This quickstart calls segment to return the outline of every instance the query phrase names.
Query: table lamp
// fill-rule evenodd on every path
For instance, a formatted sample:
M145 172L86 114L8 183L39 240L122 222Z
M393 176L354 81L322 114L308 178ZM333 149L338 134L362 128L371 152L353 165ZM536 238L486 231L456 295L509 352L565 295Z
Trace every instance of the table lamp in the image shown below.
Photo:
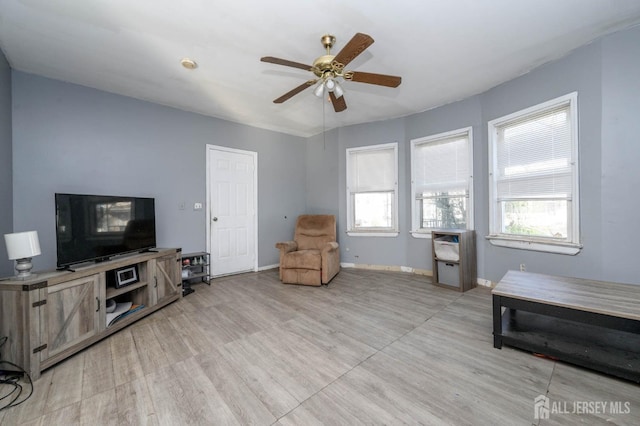
M31 258L41 254L40 246L37 231L18 232L17 233L5 234L4 237L9 260L16 260L16 271L18 272L16 276L19 279L25 279L31 276L31 272L32 267Z

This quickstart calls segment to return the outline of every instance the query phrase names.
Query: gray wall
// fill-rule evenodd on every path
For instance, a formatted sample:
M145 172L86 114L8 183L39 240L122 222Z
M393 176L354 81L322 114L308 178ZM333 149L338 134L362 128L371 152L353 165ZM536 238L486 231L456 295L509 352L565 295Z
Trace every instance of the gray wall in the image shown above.
M483 128L479 135L479 148L475 154L481 156L481 164L488 164L487 139L487 121L572 92L578 91L580 188L580 217L581 241L584 247L578 255L571 256L496 247L483 238L488 234L488 184L486 172L482 182L486 196L476 198L480 219L477 224L479 252L483 252L484 260L479 269L482 277L496 281L509 269L517 269L523 262L529 271L594 278L603 278L602 271L601 233L603 224L600 212L601 200L600 162L601 146L601 42L597 42L579 49L563 59L546 65L516 79L494 88L481 96Z
M38 229L44 254L34 260L37 269L55 265L53 194L61 191L155 196L158 202L158 244L198 251L206 247L204 211L178 210L178 204L205 200L205 145L210 144L257 151L259 168L259 265L266 266L278 263L273 242L292 238L294 218L302 212L337 214L342 262L431 269L429 240L411 237L409 140L472 125L474 133L474 166L475 226L478 236L478 271L481 278L498 281L506 271L525 263L529 271L638 283L633 229L640 202L635 193L640 184L640 169L637 165L640 99L640 26L605 38L577 50L563 58L471 98L408 117L340 128L306 139L248 127L14 71L13 76L13 206L15 230ZM584 248L576 257L491 246L484 237L488 234L487 121L573 91L578 91L581 185L581 237ZM345 158L347 147L399 142L399 236L395 238L347 237L346 230ZM0 124L11 126L11 114L0 109ZM7 92L6 77L1 77L0 90ZM12 150L3 144L3 152Z
M409 143L411 139L469 126L474 128L474 171L475 225L478 247L478 276L497 282L508 269L517 269L523 262L529 271L634 283L639 283L634 228L640 200L635 194L640 186L639 146L640 122L637 117L640 108L640 26L610 36L578 49L567 56L474 97L405 118L343 128L339 130L340 162L339 195L341 218L344 222L345 148L400 140L400 236L396 238L344 238L342 246L351 250L342 252L343 262L405 266L431 270L430 240L409 237L411 196ZM574 91L578 92L579 121L580 195L581 241L585 246L577 256L571 256L497 247L486 241L489 220L487 121Z
M407 117L406 122L406 164L408 165L401 176L407 183L405 219L409 228L411 224L411 215L410 206L413 201L413 197L410 191L411 174L410 169L410 140L472 126L472 131L475 141L478 141L483 130L481 125L482 121L480 103L478 95L468 99L441 107L428 112ZM431 255L431 240L411 237L408 240L408 257L406 265L414 268L432 270ZM482 146L474 146L474 200L485 199L483 183L487 167L486 162L481 161L481 156L477 155L478 151L482 151ZM474 214L474 223L481 219L482 213L476 210ZM478 252L479 262L482 253Z
M640 210L640 168L638 164L640 157L640 26L631 30L613 35L602 41L602 93L601 170L601 215L602 225L601 234L603 275L612 280L640 283L637 231L639 227L637 217Z
M11 97L11 70L7 61L0 49L0 236L13 232L13 208L12 175L12 130ZM0 238L0 277L13 275L13 262L8 260L4 238Z
M284 216L294 217L305 211L305 139L250 127L20 72L13 72L14 225L16 229L38 229L43 253L34 259L34 269L50 269L56 265L54 196L55 192L147 196L156 198L158 246L182 247L184 251L197 251L206 249L205 224L205 210L193 211L193 202L206 202L206 145L210 144L258 152L258 213L259 266L278 263L278 253L273 244L283 239L290 239L293 226ZM183 201L188 206L184 211L178 208Z
M339 165L339 156L341 151L337 137L340 130L334 129L307 139L306 148L306 208L308 214L331 214L336 217L337 241L341 244L342 235L340 231L342 224L340 217L339 196L339 178L340 174Z
M405 195L408 190L407 186L408 182L402 176L408 167L407 158L407 146L405 142L405 119L398 119L358 125L341 128L338 132L339 156L339 198L340 214L339 219L342 225L339 231L341 235L341 257L343 262L359 264L366 264L396 266L405 266L407 262L407 242L410 237L408 233L410 229L410 217L404 213L407 200ZM399 226L400 234L396 237L372 237L350 236L346 235L347 220L346 213L347 200L346 191L346 149L355 147L391 143L398 142L399 181L398 185L399 197Z

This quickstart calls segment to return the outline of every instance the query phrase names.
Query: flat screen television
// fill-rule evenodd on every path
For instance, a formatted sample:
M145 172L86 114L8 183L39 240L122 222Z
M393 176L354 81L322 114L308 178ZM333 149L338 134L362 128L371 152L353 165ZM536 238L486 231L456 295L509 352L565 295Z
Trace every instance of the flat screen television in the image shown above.
M117 255L144 251L156 247L155 218L155 200L150 198L55 193L56 221L57 267L62 268L88 261L102 261Z

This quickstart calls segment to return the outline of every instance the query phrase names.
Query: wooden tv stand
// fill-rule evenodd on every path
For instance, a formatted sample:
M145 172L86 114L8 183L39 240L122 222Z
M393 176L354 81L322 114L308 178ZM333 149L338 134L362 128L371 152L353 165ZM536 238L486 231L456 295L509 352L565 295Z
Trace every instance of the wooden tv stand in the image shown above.
M2 359L21 366L35 381L40 375L41 371L63 360L79 351L180 298L182 294L181 263L181 249L164 249L116 258L108 261L74 268L74 272L62 271L38 273L26 280L0 280L0 336L7 336L7 342L1 347ZM106 306L108 298L145 306L137 311L111 324L107 324ZM135 282L117 289L109 283L115 271L132 268L135 272Z
M493 290L493 324L494 348L500 348L504 344L547 356L640 383L640 285L625 284L552 276L525 272L509 271Z

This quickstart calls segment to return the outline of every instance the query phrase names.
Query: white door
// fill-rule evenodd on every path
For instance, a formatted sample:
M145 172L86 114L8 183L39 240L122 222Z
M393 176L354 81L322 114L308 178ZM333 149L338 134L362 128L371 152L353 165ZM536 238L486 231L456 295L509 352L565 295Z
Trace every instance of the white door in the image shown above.
M257 270L257 216L256 212L257 200L257 153L207 145L207 197L208 223L207 230L208 240L207 244L211 257L211 275L218 276Z

